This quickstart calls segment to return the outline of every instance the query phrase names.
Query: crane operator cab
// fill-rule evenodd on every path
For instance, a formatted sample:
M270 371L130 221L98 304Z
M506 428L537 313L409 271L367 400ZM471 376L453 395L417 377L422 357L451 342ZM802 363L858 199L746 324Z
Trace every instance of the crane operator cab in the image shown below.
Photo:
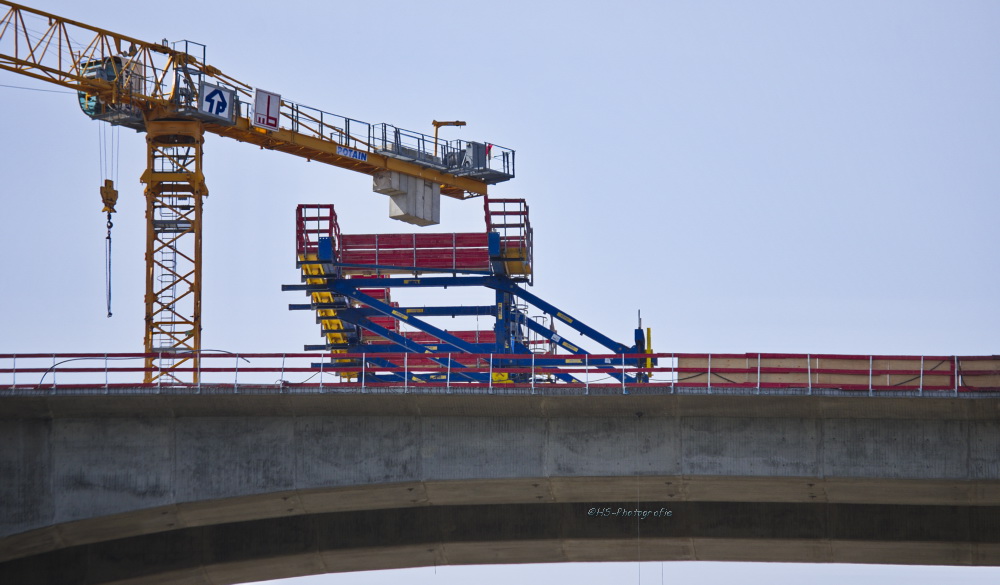
M115 95L127 95L133 92L142 93L143 81L139 64L133 61L127 62L122 56L114 56L81 63L81 72L85 78L107 81L115 84ZM145 129L142 111L130 103L119 101L109 102L102 99L97 95L78 90L78 97L81 110L91 118L132 128L140 131Z

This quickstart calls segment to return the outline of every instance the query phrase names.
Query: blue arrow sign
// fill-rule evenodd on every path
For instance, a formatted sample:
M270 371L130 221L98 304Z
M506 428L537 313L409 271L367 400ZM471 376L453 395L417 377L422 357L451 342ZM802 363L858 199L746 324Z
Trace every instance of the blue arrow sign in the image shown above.
M220 116L225 116L225 112L228 105L225 95L221 89L216 88L215 90L211 92L204 98L208 105L208 112Z

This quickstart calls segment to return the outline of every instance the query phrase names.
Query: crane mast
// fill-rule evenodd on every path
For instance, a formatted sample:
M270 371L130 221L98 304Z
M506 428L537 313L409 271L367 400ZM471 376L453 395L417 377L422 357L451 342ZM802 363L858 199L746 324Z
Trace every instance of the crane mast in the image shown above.
M180 371L182 366L190 365L194 369L192 381L197 382L201 336L202 211L204 199L208 193L202 170L202 148L204 134L201 122L186 120L151 120L146 123L147 167L141 179L145 186L146 212L146 228L145 323L144 346L146 354L157 354L157 358L147 357L148 382L158 374L152 373L154 362L158 363L160 372ZM171 379L178 381L175 374L171 374Z
M147 166L143 174L147 229L144 350L147 356L145 383L198 383L200 365L203 204L208 194L203 168L202 147L206 132L373 176L373 191L390 196L390 217L420 225L437 224L440 194L459 199L487 195L488 186L514 177L514 150L483 142L447 141L387 124L370 124L285 100L274 94L276 106L273 126L255 124L251 103L261 92L206 63L204 45L188 41L152 43L2 0L0 10L8 8L0 19L0 69L78 91L81 110L92 118L146 133Z

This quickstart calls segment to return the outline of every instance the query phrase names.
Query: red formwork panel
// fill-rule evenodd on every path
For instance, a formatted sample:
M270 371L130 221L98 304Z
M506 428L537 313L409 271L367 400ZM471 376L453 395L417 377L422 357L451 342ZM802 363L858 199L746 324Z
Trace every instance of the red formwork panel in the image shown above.
M396 268L406 272L411 269L437 271L460 270L488 270L490 266L487 233L448 233L442 234L345 234L341 236L340 257L341 263Z
M380 288L359 288L358 291L363 294L370 296L378 300L392 305L393 306L398 306L398 303L391 303L391 289L382 287ZM355 274L348 277L354 280L371 280L373 285L377 285L379 280L388 278L388 275L370 274Z
M342 234L341 249L345 250L368 249L405 249L452 248L486 248L488 244L488 237L486 233L427 233L423 234Z
M373 324L378 325L398 334L399 332L399 321L390 317L379 317L370 317L369 319ZM366 340L368 336L374 336L380 339L384 339L366 330L363 330L362 338Z
M383 267L387 270L397 269L404 271L414 268L421 270L479 270L484 271L489 269L489 253L485 250L459 250L454 252L436 253L426 250L412 250L414 251L343 252L341 259L346 264Z
M367 295L377 300L384 302L388 302L391 300L390 297L389 289L383 288L373 289L369 289L357 289L361 293Z

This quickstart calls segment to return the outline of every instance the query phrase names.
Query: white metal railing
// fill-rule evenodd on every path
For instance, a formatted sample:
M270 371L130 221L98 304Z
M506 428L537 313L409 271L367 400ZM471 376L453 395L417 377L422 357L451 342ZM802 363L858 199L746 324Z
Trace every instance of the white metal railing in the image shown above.
M30 391L111 390L178 388L198 392L205 388L228 388L235 392L253 389L328 391L340 390L421 392L434 387L450 393L463 388L481 389L491 393L516 389L532 393L561 388L579 389L580 393L628 393L655 388L671 393L686 391L759 393L797 389L808 395L819 391L838 390L874 396L889 391L910 392L916 395L1000 390L1000 356L872 356L776 354L624 354L595 355L511 354L311 353L238 353L205 350L197 362L198 383L179 383L159 376L154 383L144 384L146 353L68 354L0 354L0 390ZM191 357L182 352L176 358Z

